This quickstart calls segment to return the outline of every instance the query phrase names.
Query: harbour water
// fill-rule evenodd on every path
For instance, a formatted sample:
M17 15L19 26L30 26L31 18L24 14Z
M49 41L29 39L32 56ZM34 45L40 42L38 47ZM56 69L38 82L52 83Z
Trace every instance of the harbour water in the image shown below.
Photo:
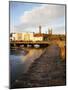
M10 75L11 81L12 83L20 77L25 73L26 73L32 63L33 61L34 63L34 59L35 60L41 56L45 49L41 48L22 48L20 49L11 50L10 53Z

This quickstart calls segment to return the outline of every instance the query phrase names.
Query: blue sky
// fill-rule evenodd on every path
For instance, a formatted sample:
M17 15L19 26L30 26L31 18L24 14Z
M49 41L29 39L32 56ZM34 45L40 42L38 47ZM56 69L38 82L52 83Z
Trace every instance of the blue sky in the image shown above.
M38 32L38 26L41 25L42 27L42 32L45 32L43 33L47 32L49 27L52 27L53 31L53 33L62 34L60 33L64 34L65 32L65 6L63 5L56 5L44 4L32 3L28 3L22 2L24 3L20 2L12 2L14 1L10 2L10 32Z
M30 3L27 3L23 2L25 3L20 2L16 2L12 1L10 3L10 20L12 24L14 21L14 25L18 25L20 21L19 22L20 18L19 17L24 14L24 12L28 10L29 11L33 9L31 8L42 6L40 4L32 3L34 4Z

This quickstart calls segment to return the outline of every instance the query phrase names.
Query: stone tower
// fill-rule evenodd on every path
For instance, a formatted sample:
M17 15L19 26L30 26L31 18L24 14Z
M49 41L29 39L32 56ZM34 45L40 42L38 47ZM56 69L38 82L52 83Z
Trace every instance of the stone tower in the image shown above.
M52 35L52 28L49 28L48 30L48 34L51 35Z
M39 27L39 32L41 35L41 24Z

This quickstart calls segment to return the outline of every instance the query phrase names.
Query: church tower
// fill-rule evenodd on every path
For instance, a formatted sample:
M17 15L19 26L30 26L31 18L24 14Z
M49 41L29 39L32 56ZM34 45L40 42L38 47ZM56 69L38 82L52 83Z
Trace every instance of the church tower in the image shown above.
M39 27L39 32L41 35L41 24Z
M51 35L52 35L52 28L48 28L48 34Z

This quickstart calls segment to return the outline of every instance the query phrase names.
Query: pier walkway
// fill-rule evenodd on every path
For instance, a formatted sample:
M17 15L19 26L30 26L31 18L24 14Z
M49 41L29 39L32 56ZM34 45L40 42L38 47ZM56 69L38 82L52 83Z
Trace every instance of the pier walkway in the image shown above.
M36 60L34 61L36 62L33 62L28 71L28 72L23 75L21 76L23 77L19 77L19 79L15 81L15 82L12 86L12 88L24 88L27 87L25 88L29 87L27 88L32 87L39 87L52 86L56 86L65 85L66 83L65 78L66 80L66 76L64 75L66 75L65 70L65 62L62 61L60 57L60 50L58 46L56 45L51 45L48 47L47 48L44 54Z

